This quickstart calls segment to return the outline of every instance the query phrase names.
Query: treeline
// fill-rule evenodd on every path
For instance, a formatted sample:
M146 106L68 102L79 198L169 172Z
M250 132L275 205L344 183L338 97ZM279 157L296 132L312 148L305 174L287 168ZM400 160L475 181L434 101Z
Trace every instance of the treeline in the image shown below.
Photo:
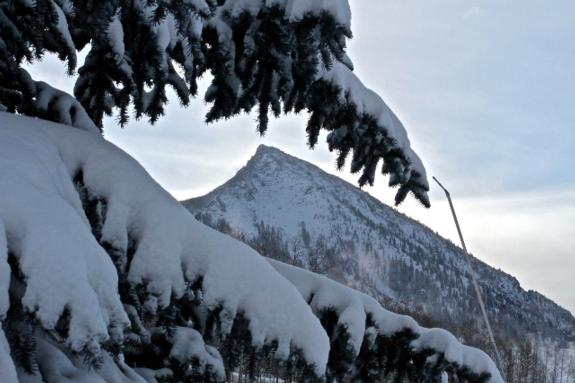
M507 383L571 383L575 382L575 357L569 354L568 350L557 346L551 347L536 343L527 341L522 343L517 346L507 346L503 348L503 370Z
M314 239L303 223L300 226L300 235L290 240L286 239L282 232L276 228L262 222L256 223L256 234L252 236L247 236L243 233L236 230L223 218L215 220L207 213L199 213L195 215L196 219L213 228L223 233L231 236L247 244L261 254L274 259L321 274L327 274L333 268L334 264L336 251L339 251L341 244L335 245L329 245L327 240L323 234Z

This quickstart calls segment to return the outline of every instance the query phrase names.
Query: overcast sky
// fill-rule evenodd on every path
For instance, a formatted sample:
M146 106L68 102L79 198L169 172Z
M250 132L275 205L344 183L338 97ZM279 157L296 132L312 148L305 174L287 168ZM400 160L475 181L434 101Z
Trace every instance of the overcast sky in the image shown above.
M453 0L352 0L354 38L349 44L349 54L362 81L381 95L406 125L414 147L426 164L429 174L437 176L452 192L469 249L480 259L517 277L524 288L537 290L575 313L575 2L571 0L475 1ZM262 143L272 145L334 173L334 157L321 141L316 150L307 150L305 143L305 116L289 116L273 121L265 138L259 138L255 132L254 116L244 116L206 127L202 124L206 109L200 98L188 109L182 110L174 99L165 118L152 128L144 121L130 124L124 131L116 127L113 120L107 121L106 136L139 160L158 181L179 199L201 195L232 177ZM399 209L457 243L455 230L444 195L432 184L432 208L427 210L410 200ZM35 70L36 77L46 77L62 87L69 86L63 67L49 63ZM394 194L385 188L386 180L381 176L375 186L366 190L387 204L392 204ZM336 172L343 179L356 181L345 172Z

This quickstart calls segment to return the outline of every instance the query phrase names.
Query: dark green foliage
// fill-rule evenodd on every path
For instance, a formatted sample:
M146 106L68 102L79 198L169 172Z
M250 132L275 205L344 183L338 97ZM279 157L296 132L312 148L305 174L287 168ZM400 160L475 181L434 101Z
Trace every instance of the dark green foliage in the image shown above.
M207 332L205 322L217 324L217 316L207 315L207 321L200 320L200 316L205 316L205 311L201 306L201 280L189 283L187 292L179 299L174 298L171 304L163 309L158 309L154 299L145 285L135 285L129 282L128 277L131 261L136 250L136 240L131 238L129 247L125 252L101 241L101 228L106 216L107 201L91 194L84 186L82 171L75 176L75 183L94 234L113 260L119 276L119 293L130 321L130 328L124 330L124 337L119 344L109 343L106 348L111 353L117 355L121 352L129 366L143 366L155 370L166 369L171 372L170 382L189 382L200 381L208 383L221 381L210 364L206 365L194 354L185 362L171 356L171 352L178 338L177 332L181 329L201 330Z
M307 128L309 146L314 147L323 128L329 132L329 148L338 152L337 164L341 169L348 154L353 153L351 172L360 172L359 185L373 184L377 166L382 161L382 173L390 175L390 186L399 186L396 202L400 203L410 191L423 205L429 206L426 179L410 150L387 135L389 127L381 125L376 116L360 112L354 102L344 101L347 90L320 76L320 72L339 66L352 66L345 54L346 41L352 32L329 12L309 13L293 20L281 5L270 6L259 4L256 11L234 9L234 1L134 0L39 0L34 3L21 0L0 0L0 104L7 110L77 126L103 128L103 118L117 114L120 125L127 124L131 106L136 118L147 117L152 124L164 114L167 100L166 86L172 87L184 107L198 91L197 79L208 71L213 78L204 98L211 106L206 116L207 123L257 109L257 130L263 135L268 128L270 113L277 118L281 113L306 111L311 115ZM73 97L34 80L21 67L23 63L41 59L45 53L53 53L66 63L70 75L76 68L76 51L89 47L85 61L79 68Z
M41 59L46 52L54 53L67 64L68 72L72 72L76 65L76 52L73 46L66 43L66 38L57 26L59 17L56 4L51 0L37 0L34 7L28 7L23 2L2 0L0 4L0 103L13 112L18 110L28 114L33 114L32 101L37 95L29 77L20 67L24 61L30 62Z
M328 366L327 381L332 382L355 382L359 383L382 382L398 382L422 383L441 382L441 373L446 373L451 377L457 377L460 382L479 383L486 383L489 379L489 374L477 374L471 371L468 367L449 362L444 357L442 353L432 349L416 351L412 348L412 342L419 337L408 328L387 336L378 334L375 326L369 315L367 316L365 337L358 355L356 355L345 327L337 324L338 316L334 310L324 310L319 316L323 325L331 340L331 348Z
M6 319L3 323L4 330L8 341L10 345L13 359L28 373L33 374L38 372L38 365L36 351L36 339L34 335L35 326L33 325L34 321L32 315L25 313L20 305L11 305Z
M415 351L411 346L411 342L419 337L407 329L388 336L377 335L372 331L367 331L360 353L356 360L355 372L350 381L357 382L401 382L422 383L441 382L441 374L446 372L451 379L457 378L459 382L486 383L490 377L488 373L479 375L473 372L467 367L449 362L444 358L443 354L431 349L419 351ZM366 323L370 324L369 317Z
M107 251L116 266L119 278L119 292L130 322L130 327L124 330L124 338L119 342L106 344L106 351L114 355L122 355L128 365L134 367L138 366L169 373L166 382L221 382L213 367L192 354L185 362L173 357L171 353L178 339L182 339L181 331L197 331L202 340L214 346L218 351L229 378L232 372L237 372L245 379L252 379L266 374L284 378L286 381L311 382L319 381L312 368L306 364L302 356L295 350L286 361L281 361L275 358L275 345L254 346L249 328L249 321L240 313L232 317L220 307L216 308L207 308L203 303L203 281L201 277L194 281L189 281L186 293L180 298L172 298L171 304L159 310L146 285L134 285L127 279L130 265L137 246L137 238L130 238L128 250L123 251L103 242L101 229L106 218L107 202L103 199L94 195L84 186L83 174L80 170L73 179L95 237ZM63 329L66 322L65 314L61 319ZM223 222L219 222L222 229L229 226Z
M288 382L319 382L324 379L315 375L313 366L307 365L299 351L294 349L286 360L276 357L276 344L253 345L249 322L242 313L228 313L221 307L206 307L203 303L204 286L202 278L188 282L187 291L179 298L173 298L171 304L159 309L146 284L133 284L127 279L131 256L137 246L137 238L132 238L128 250L124 251L102 242L101 227L106 218L107 202L102 198L93 194L84 186L82 171L75 176L75 183L95 236L107 250L116 266L119 278L119 292L130 322L130 327L124 330L124 337L115 337L112 328L110 340L104 345L104 352L124 360L131 367L143 367L162 372L165 382L221 382L214 366L206 363L196 353L187 354L185 359L175 357L172 352L186 334L193 333L196 340L213 345L218 351L212 351L217 358L221 358L229 379L231 372L238 373L245 382L264 376L278 377ZM385 336L379 333L368 314L366 318L366 330L361 350L356 354L346 327L340 324L339 312L328 308L317 314L330 339L331 349L325 378L330 382L437 382L443 370L459 378L461 382L484 383L488 376L477 376L464 367L447 362L437 350L414 351L411 342L418 337L408 329ZM56 344L63 344L67 336L69 315L64 311L54 331L44 332L32 321L26 321L26 314L16 304L11 306L4 328L19 364L31 373L42 374L36 363L36 340L40 335L43 343L48 339ZM20 274L12 256L13 280L11 291L15 303L26 282L17 280ZM80 355L88 365L99 368L103 354L93 353L88 345ZM221 227L230 227L224 222L218 222Z
M328 363L328 372L326 378L328 382L336 382L343 381L348 378L355 360L353 347L350 343L350 338L345 327L337 323L339 319L337 313L333 310L326 310L320 314L320 320L330 339L330 353Z

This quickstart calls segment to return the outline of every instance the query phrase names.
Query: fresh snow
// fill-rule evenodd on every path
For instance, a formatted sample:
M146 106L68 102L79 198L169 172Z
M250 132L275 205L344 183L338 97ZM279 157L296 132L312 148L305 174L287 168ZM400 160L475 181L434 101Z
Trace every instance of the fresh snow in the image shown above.
M437 355L441 353L446 360L459 366L466 366L472 371L478 374L486 372L492 374L489 382L494 383L504 382L495 364L487 354L480 350L463 345L448 331L436 328L430 329L420 327L411 317L393 313L385 309L374 299L364 294L340 284L325 277L305 270L270 259L270 263L285 277L297 287L302 295L316 313L329 309L335 310L339 319L338 323L346 328L350 336L350 342L357 355L364 340L365 333L372 333L372 329L366 329L366 318L368 314L375 323L375 331L377 335L390 336L403 330L409 329L419 336L411 344L412 350L419 351L430 349L435 351Z
M254 346L277 344L275 358L284 359L297 349L320 377L325 373L330 345L328 337L315 313L328 308L336 310L340 323L348 329L353 349L358 352L367 333L390 335L407 328L420 336L411 345L414 350L431 348L452 362L466 366L477 372L490 372L494 383L502 381L492 362L485 354L462 345L444 330L420 328L410 317L394 314L384 309L372 298L315 274L266 259L247 246L200 223L177 201L158 185L134 159L98 135L67 126L5 113L0 113L0 203L0 262L6 271L8 253L14 256L24 276L25 286L20 286L22 306L38 319L45 331L37 334L38 363L43 375L56 382L109 383L155 381L168 372L131 368L100 349L100 344L111 337L121 337L128 320L117 291L118 274L102 244L124 254L130 245L137 245L127 275L132 284L142 284L152 296L146 304L151 309L163 308L185 293L191 283L202 280L202 305L207 310L222 308L220 316L224 331L229 331L237 314L245 315ZM204 343L200 334L194 330L177 328L172 357L179 361L194 356L202 365L224 374L219 352ZM107 201L100 244L93 235L73 180L80 175L89 197ZM0 373L11 383L16 380L8 344L0 331ZM50 335L63 313L69 313L70 331L64 343L57 343ZM102 354L103 366L100 370L86 369L79 355L69 351L86 351ZM0 321L4 318L8 303L9 274L4 271L0 280ZM22 382L38 383L39 376L19 372ZM374 318L375 328L365 328L367 314ZM21 299L15 292L10 296Z
M103 354L102 366L97 370L86 368L85 362L81 356L71 354L62 349L62 347L53 341L46 338L41 337L36 340L36 358L38 362L39 368L42 372L42 377L35 375L31 375L21 371L19 377L21 383L42 383L46 382L69 383L148 383L152 380L147 380L139 373L127 366L122 359L118 360L114 360L109 354Z
M21 270L26 278L26 289L22 299L23 306L35 315L46 329L53 330L64 309L71 313L69 347L78 352L88 345L96 345L108 338L108 328L112 326L122 327L128 324L117 291L117 274L110 258L94 239L77 193L61 158L59 148L52 143L47 132L51 124L42 130L43 123L37 120L2 113L0 120L0 156L2 163L0 170L0 216L8 242L9 251L16 255ZM68 127L54 125L52 132L72 131L93 140L96 136ZM88 149L77 142L76 152Z
M221 8L232 17L236 17L245 12L254 15L258 14L262 7L270 7L277 6L284 9L287 19L292 22L301 20L307 14L319 15L324 12L328 13L340 24L344 26L349 30L351 26L351 11L348 0L255 0L238 0L226 2Z
M10 272L10 268L8 262L8 254L7 241L5 233L5 229L2 221L0 219L0 320L3 320L9 308L9 290Z
M426 171L422 162L418 155L411 149L411 145L405 128L399 119L378 94L366 87L350 68L346 64L339 62L334 62L331 68L327 69L321 64L319 68L318 77L339 87L340 91L340 98L342 102L351 104L355 106L357 111L360 115L364 114L372 116L377 122L379 126L385 129L385 133L395 141L396 147L405 153L412 167L405 169L403 177L407 180L411 177L411 172L416 171L419 175L417 181L427 188L429 188ZM379 139L383 139L383 131Z
M103 138L71 127L6 113L0 113L0 157L3 165L0 169L0 221L5 227L10 252L15 254L26 278L27 286L22 302L40 321L47 330L52 330L65 309L71 313L71 328L68 345L77 352L87 345L94 348L113 333L109 328L122 328L127 325L127 318L117 293L117 273L109 257L93 236L72 179L81 169L85 185L92 195L107 200L107 215L102 229L103 241L120 250L127 250L129 237L138 244L129 273L129 279L135 283L147 283L148 290L155 296L160 307L168 306L171 295L182 296L188 283L203 277L203 301L207 309L222 306L230 328L236 314L241 313L248 318L255 345L278 341L278 357L286 357L291 349L300 349L306 361L315 367L317 374L323 375L329 353L329 341L318 320L296 289L252 249L199 223L174 199L156 183L136 161Z
M10 272L10 268L7 261L8 251L6 237L2 220L0 220L0 324L5 318L5 316L9 308L9 294ZM15 367L10 356L10 349L3 330L0 325L0 377L3 377L3 382L8 383L17 383L16 372Z
M10 355L10 349L3 330L0 327L0 376L2 379L2 383L18 383L17 373L13 362Z
M40 111L47 113L51 111L57 112L61 123L73 126L99 135L99 130L90 118L85 110L79 102L73 97L67 93L55 88L44 82L40 81L34 81L29 77L29 86L34 87L37 93L36 99L34 103L36 108Z
M195 357L200 364L199 368L203 371L210 367L215 372L217 377L221 380L225 380L225 371L223 362L219 353L215 348L205 344L202 335L198 332L190 328L183 328L181 327L176 329L174 336L174 341L170 356L183 364Z
M115 55L115 60L120 64L123 60L125 52L124 37L124 33L122 24L120 20L120 15L116 14L112 19L109 24L108 29L108 41Z
M68 25L66 18L65 12L60 7L54 0L51 0L51 3L56 12L58 20L57 25L58 32L61 36L65 43L69 52L76 52L75 45L72 38Z

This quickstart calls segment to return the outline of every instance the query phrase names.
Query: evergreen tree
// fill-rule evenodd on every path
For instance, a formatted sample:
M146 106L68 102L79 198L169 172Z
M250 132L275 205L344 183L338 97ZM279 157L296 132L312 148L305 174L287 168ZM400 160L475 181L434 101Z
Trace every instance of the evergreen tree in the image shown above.
M312 1L152 0L1 0L0 5L0 104L7 110L83 127L103 129L103 117L117 112L121 125L129 121L129 107L133 105L136 118L146 117L153 123L163 114L167 101L166 86L173 87L182 105L187 105L192 97L198 95L197 79L208 71L212 76L212 82L203 98L211 105L205 121L210 122L257 109L259 133L266 133L270 114L307 111L310 115L307 129L309 146L315 147L321 129L329 130L328 147L338 152L337 166L342 168L348 155L352 153L351 172L360 172L359 185L373 184L377 166L383 160L382 172L390 175L390 185L399 187L395 202L400 203L410 191L423 205L429 206L425 171L417 155L411 150L403 126L380 98L362 84L352 72L352 64L345 52L346 39L351 37L349 7L344 0L328 6L316 0ZM66 65L70 74L75 73L77 64L76 51L88 48L86 60L79 68L73 97L32 78L22 67L23 63L41 59L45 53L55 53Z
M445 331L422 329L411 319L391 314L367 297L316 275L264 262L244 250L241 256L284 284L287 298L293 298L307 310L309 328L316 324L326 347L312 356L302 333L292 346L289 331L278 334L267 316L249 317L258 305L276 307L262 299L256 304L251 300L257 292L231 297L229 302L208 290L218 284L212 279L228 276L216 261L223 259L210 230L206 246L197 257L189 256L201 239L184 242L186 232L165 217L158 218L138 208L154 200L181 226L194 223L180 205L167 197L127 155L90 137L78 136L60 147L49 140L49 150L68 154L55 155L59 178L53 194L66 193L78 205L71 208L74 223L89 231L91 244L115 272L106 287L93 273L90 268L79 285L89 285L99 315L93 333L78 324L86 302L55 299L65 307L46 320L41 315L48 304L35 296L24 299L31 289L26 285L46 277L42 272L31 276L30 265L38 254L24 246L16 254L9 253L15 246L0 220L0 255L4 280L1 312L0 368L9 365L28 380L55 382L81 371L100 382L103 375L108 381L215 382L231 380L233 372L251 381L267 372L286 381L399 381L439 382L445 372L461 382L498 382L497 372L490 358L462 345ZM209 122L258 109L258 130L263 134L267 130L269 114L306 111L311 115L307 127L309 146L315 146L321 128L329 131L329 149L337 151L339 168L351 153L351 172L361 172L359 184L373 183L377 165L383 160L382 172L390 175L390 185L399 187L395 202L400 203L410 192L426 206L428 187L423 166L411 149L402 125L377 95L365 88L352 72L352 65L345 53L346 38L351 37L347 1L283 0L0 0L0 105L7 111L46 119L94 131L103 130L103 117L118 113L120 124L128 123L130 106L134 108L135 118L147 118L153 123L162 115L167 102L166 87L171 86L184 106L197 94L197 78L209 71L213 80L204 98L212 106L205 119ZM22 65L40 59L47 53L55 53L77 77L73 96L30 77ZM92 158L80 162L69 147L78 142L92 145ZM287 243L276 249L272 243L279 233L262 228L268 246L282 256L289 253ZM94 153L110 155L123 166L95 166ZM93 179L114 172L117 183L112 191ZM141 181L151 188L143 199L133 195L134 185ZM77 68L77 51L87 49L86 60ZM481 361L480 365L468 364L470 354ZM236 278L238 290L251 284ZM40 300L34 310L23 304ZM230 228L223 221L215 224L225 231ZM342 295L330 303L332 290ZM72 250L59 260L78 256ZM317 244L321 252L331 251L322 243ZM98 295L117 287L117 294ZM317 362L323 354L328 360L323 365ZM460 360L450 354L456 348ZM15 225L11 216L6 227ZM169 229L158 233L164 224Z

